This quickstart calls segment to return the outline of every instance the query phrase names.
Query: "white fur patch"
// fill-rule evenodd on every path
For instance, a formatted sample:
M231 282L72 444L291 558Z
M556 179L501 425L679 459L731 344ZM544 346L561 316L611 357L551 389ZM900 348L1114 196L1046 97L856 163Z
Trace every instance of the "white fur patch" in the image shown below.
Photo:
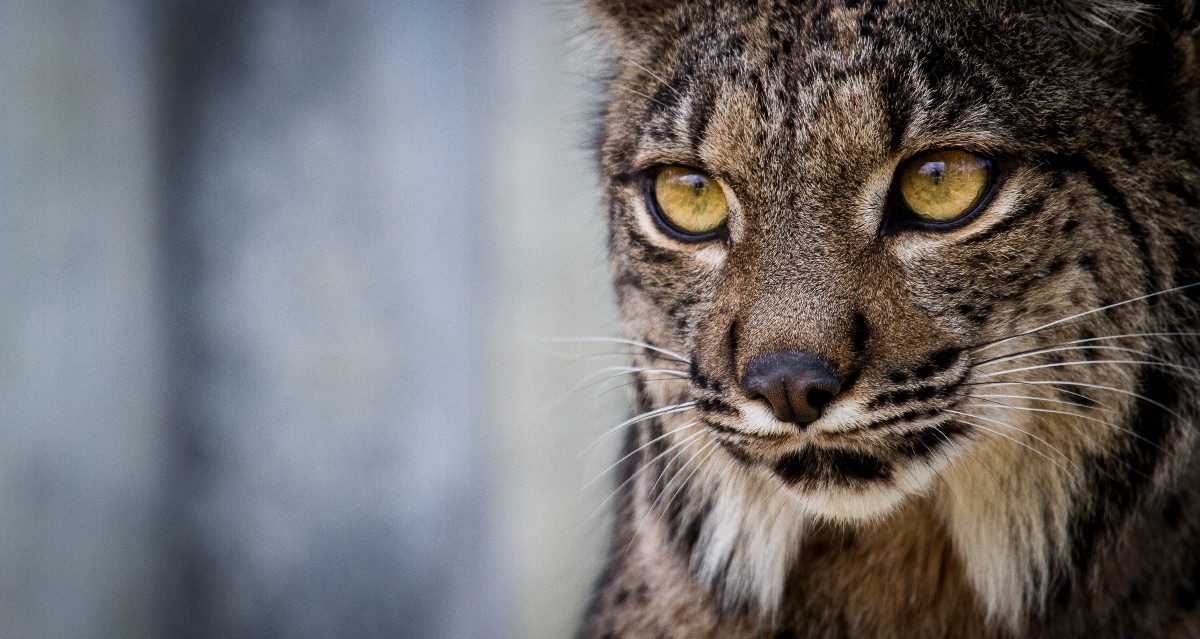
M1052 437L1050 433L1070 434L1079 424L1049 416L1039 417L1040 429L1027 417L1010 411L1002 417L1013 429L1007 434L1021 443L983 433L974 446L974 453L943 472L942 488L935 501L978 600L990 620L1016 629L1027 612L1043 608L1055 564L1068 553L1068 525L1074 505L1073 476L1046 458L1057 453L1047 447L1054 443L1066 456L1077 457L1077 451L1061 439ZM1014 429L1041 432L1049 441L1038 442ZM980 416L996 417L1000 411L975 410ZM1000 426L979 422L999 432ZM1030 448L1044 452L1046 457L1031 452Z
M700 579L712 589L723 605L731 607L741 603L753 603L765 618L774 618L781 602L787 578L794 565L806 532L819 519L831 520L853 524L876 520L885 516L911 494L927 492L937 474L937 468L916 464L910 472L901 473L892 484L878 483L857 491L851 489L805 492L784 485L774 476L730 462L707 464L698 484L710 500L711 507L691 559L693 568Z
M702 582L709 584L723 605L733 606L748 600L757 604L764 617L774 617L782 598L787 576L793 565L812 517L803 507L794 493L778 490L778 484L734 464L713 464L704 482L713 504L704 522L700 537L692 558L693 566Z
M782 485L776 476L731 462L706 464L695 485L710 499L711 508L691 559L693 568L726 607L752 602L767 620L777 615L787 580L809 528L821 519L854 526L882 519L911 497L932 499L982 608L991 620L1015 629L1029 610L1044 603L1055 562L1067 554L1069 516L1073 507L1072 478L1015 442L984 437L969 455L955 454L963 446L956 443L946 449L948 454L898 467L892 481L859 489L804 491Z

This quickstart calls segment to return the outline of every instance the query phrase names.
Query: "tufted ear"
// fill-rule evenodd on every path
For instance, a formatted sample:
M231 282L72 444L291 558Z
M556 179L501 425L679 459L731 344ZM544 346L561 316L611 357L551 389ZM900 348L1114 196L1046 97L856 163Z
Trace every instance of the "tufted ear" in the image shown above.
M1083 56L1091 58L1094 64L1112 70L1127 81L1132 90L1142 95L1147 105L1164 115L1188 126L1200 124L1200 16L1197 0L1169 0L1157 2L1145 2L1133 0L1055 0L1047 6L1052 11L1049 28L1073 41Z
M1050 4L1060 20L1060 24L1072 38L1084 44L1097 44L1115 37L1122 39L1134 35L1143 28L1153 11L1153 7L1147 3L1135 0L1056 0Z
M1079 44L1092 47L1115 44L1120 45L1165 36L1172 39L1195 29L1197 17L1197 0L1173 0L1166 2L1147 2L1139 0L1055 0L1047 4L1052 14L1054 28L1063 32Z
M604 29L610 36L624 44L637 40L638 35L650 29L687 2L687 0L584 0L584 5L588 12Z

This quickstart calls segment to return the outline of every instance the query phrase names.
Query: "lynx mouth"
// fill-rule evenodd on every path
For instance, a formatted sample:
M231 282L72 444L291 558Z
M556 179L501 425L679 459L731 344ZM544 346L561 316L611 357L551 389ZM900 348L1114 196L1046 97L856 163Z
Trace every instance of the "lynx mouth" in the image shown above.
M860 486L866 483L892 480L896 474L917 465L927 464L936 458L944 460L955 441L968 434L964 426L952 421L899 432L870 435L870 439L852 436L857 432L836 436L835 443L810 442L799 448L785 453L771 465L771 470L789 485L813 489L832 486L847 487Z

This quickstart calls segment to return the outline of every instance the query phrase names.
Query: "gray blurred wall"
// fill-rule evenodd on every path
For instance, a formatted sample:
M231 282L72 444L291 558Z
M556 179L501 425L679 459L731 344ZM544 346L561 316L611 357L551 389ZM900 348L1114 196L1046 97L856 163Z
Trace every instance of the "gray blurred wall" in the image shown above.
M614 334L589 141L598 72L572 6L561 2L180 0L176 2L7 0L0 10L0 438L0 634L4 637L562 637L571 635L604 543L605 519L590 517L607 485L584 486L611 458L612 442L582 462L578 451L621 416L619 391L594 401L591 390L557 401L594 362L568 361L529 336Z

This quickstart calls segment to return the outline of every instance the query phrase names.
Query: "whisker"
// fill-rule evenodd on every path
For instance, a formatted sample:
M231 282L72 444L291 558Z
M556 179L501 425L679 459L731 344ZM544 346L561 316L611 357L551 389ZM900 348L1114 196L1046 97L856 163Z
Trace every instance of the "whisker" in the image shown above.
M695 475L712 456L716 451L717 440L714 439L702 446L689 461L693 468L682 481L680 481L664 505L659 506L656 502L647 514L654 510L658 510L657 522L661 522L665 514L669 509L674 500L681 495L684 489ZM682 474L686 469L688 464L683 465L678 473L671 478L664 487L660 497L671 490L671 486Z
M967 425L985 432L1013 442L1021 446L1026 448L1050 462L1059 470L1063 472L1075 482L1079 482L1079 477L1054 459L1033 447L1012 437L991 429L980 424L964 420L958 420Z
M1101 410L1105 412L1113 412L1113 408L1101 408L1080 402L1028 395L992 394L972 394L968 397L977 398L1018 399L1036 401L1073 406L1093 410Z
M661 106L666 109L670 109L669 106L659 100L627 86L619 84L613 84L616 88L624 90L642 97Z
M581 459L608 437L629 426L651 419L665 415L693 410L698 403L694 400L689 401L663 407L642 413L619 424L603 434L589 445L584 450L579 456Z
M1156 443L1136 432L1108 422L1082 415L1060 411L1051 411L1047 409L1038 409L1026 407L1020 407L1001 404L1005 407L1014 410L1024 410L1038 412L1056 412L1081 418L1099 423L1129 435L1150 445L1157 449L1165 455L1168 451ZM1130 471L1136 473L1149 480L1153 478L1144 472L1134 467L1130 464L1118 458L1117 461Z
M548 343L612 343L621 344L643 348L666 355L684 364L691 364L690 359L676 352L642 341L618 337L590 336L568 337L531 337L527 339Z
M671 379L686 380L690 379L689 373L675 369L646 368L627 366L609 366L591 372L586 375L554 401L549 403L548 408L555 409L571 399L576 393L609 381L613 379L631 375L648 373L655 374L665 374L670 375ZM594 379L607 373L614 373L596 379ZM640 381L650 381L645 378Z
M611 491L607 497L588 516L584 521L591 521L607 508L609 503L629 484L653 466L655 462L669 454L674 450L694 441L703 435L704 431L702 430L696 433L689 435L679 442L677 442L647 461ZM677 458L679 453L675 453Z
M1155 337L1200 337L1200 332L1146 332L1142 333L1133 333L1103 336L1079 339L1063 343L1070 344L1119 339L1130 338Z
M1082 393L1064 388L1075 383L1071 382L1067 382L1041 381L1037 382L1019 381L1012 381L967 382L960 385L967 386L995 386L1028 385L1040 386L1044 385L1054 389L1062 393L1078 397L1088 402L1094 403L1110 411L1116 410L1114 407Z
M654 352L647 352L643 349L641 350L627 350L609 351L572 356L568 356L566 360L567 363L577 362L586 360L613 357L636 357L645 358L652 361L664 361L676 363L685 363L678 361L675 357L669 356Z
M1104 390L1126 395L1149 403L1186 422L1188 421L1184 416L1158 401L1141 394L1121 388L1090 383L1070 381L1028 380L1019 383L1033 385L1048 385L1069 384L1074 386ZM971 385L1009 385L1017 382L978 382Z
M597 376L607 373L617 372L619 374L600 380L601 381L623 375L635 373L659 373L672 375L684 378L689 378L690 374L686 371L680 369L668 368L643 367L622 365L614 365L600 368L585 376L584 381L588 381Z
M678 97L682 99L684 96L672 86L669 82L649 69L643 66L624 54L620 54L620 57L634 66L650 75L659 81L675 94Z
M948 410L945 412L965 417L981 420L1022 433L1026 436L1042 443L1059 455L1078 472L1082 473L1082 470L1068 457L1059 449L1040 437L1010 424L989 418L953 410ZM1013 439L1013 441L1024 445L1023 442ZM1027 446L1032 450L1037 450L1032 447Z
M596 400L608 394L628 387L638 382L636 380L631 382L625 382L597 393L592 399ZM648 378L642 378L640 381L644 383L671 381L686 381L685 379L675 376L670 377Z
M681 450L670 460L666 463L653 484L647 494L654 494L666 473L679 457L685 451ZM691 458L680 467L685 469L692 458L693 459L701 453L698 450ZM669 489L671 482L677 477L673 475L672 477L663 488L663 492ZM705 442L705 446L701 448L701 451L713 442ZM659 498L657 496L655 501L660 498L663 493L659 493Z
M566 392L566 395L571 395L586 388L623 376L642 373L665 374L682 379L690 379L690 373L676 369L650 368L627 366L608 366L596 370L586 375L582 379Z
M978 351L990 348L1023 336L1033 334L1070 321L1076 319L1122 306L1163 295L1169 294L1200 286L1200 282L1193 283L1179 286L1143 295L1071 315L1013 335L975 346L971 350Z
M1045 347L1008 355L991 358L977 362L974 366L981 366L1019 359L1036 355L1070 351L1078 351L1103 350L1130 353L1147 357L1154 361L1166 362L1166 360L1152 353L1140 350L1123 347L1099 345L1083 346L1072 346L1062 345L1051 347Z
M958 449L967 454L992 480L1000 490L1011 497L1011 495L992 470L981 461L977 455L966 446L959 446ZM955 450L955 445L940 427L935 425L932 429L946 442L948 450ZM945 479L940 472L937 476L945 482ZM949 453L943 453L943 456L949 459ZM946 486L951 486L947 481Z
M662 492L648 505L630 539L629 545L626 549L631 546L638 537L647 517L657 509L658 502L674 482L688 466L697 460L704 451L715 444L717 440L713 439L706 443L680 466L679 471L665 485ZM662 481L663 475L671 466L683 451L682 450L666 463L648 494L653 494L658 485Z
M1200 370L1183 365L1166 362L1160 362L1137 360L1085 360L1074 362L1058 362L1024 367L983 374L984 377L993 377L1001 375L1050 368L1084 365L1113 364L1130 364L1165 368L1179 372L1183 372L1195 374L1200 372ZM1185 376L1192 381L1200 381L1193 377Z
M1098 418L1068 411L1030 407L1015 406L992 400L985 400L997 405L1012 410L1022 410L1030 412L1056 414L1075 417L1110 427L1118 431L1125 433L1141 440L1157 448L1164 453L1166 451L1150 440L1132 430L1123 427ZM975 405L971 405L975 407L987 408L995 406Z
M697 421L693 421L661 434L639 446L622 457L584 484L585 489L589 487L602 478L608 475L608 473L627 460L653 444L687 428L700 424L702 422Z

